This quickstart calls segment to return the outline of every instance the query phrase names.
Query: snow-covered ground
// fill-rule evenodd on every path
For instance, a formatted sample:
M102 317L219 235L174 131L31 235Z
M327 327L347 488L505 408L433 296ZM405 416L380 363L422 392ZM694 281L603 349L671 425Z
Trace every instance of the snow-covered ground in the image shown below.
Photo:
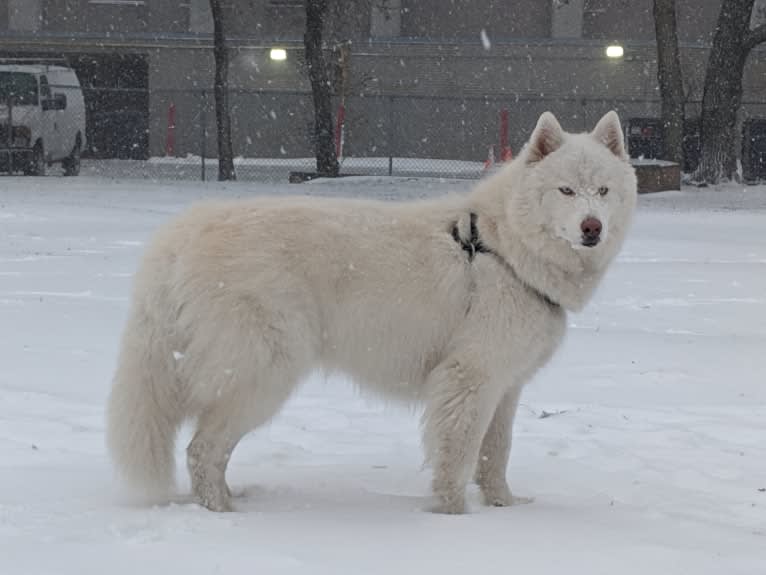
M123 182L92 179L0 179L0 575L277 573L298 574L484 573L682 574L764 574L766 566L766 187L691 190L642 197L630 239L592 304L573 317L565 345L523 395L509 473L516 493L536 498L533 504L506 509L481 508L472 489L472 513L461 517L427 514L429 471L421 468L417 413L357 396L346 381L312 379L272 425L247 437L234 454L228 478L237 493L236 514L214 515L189 501L187 477L181 473L179 501L165 507L135 508L120 503L104 448L103 410L127 305L131 276L148 235L166 218L202 196L311 192L407 198L468 188L471 182L407 179L346 178L335 184L284 185ZM184 430L178 453L180 460L189 430Z

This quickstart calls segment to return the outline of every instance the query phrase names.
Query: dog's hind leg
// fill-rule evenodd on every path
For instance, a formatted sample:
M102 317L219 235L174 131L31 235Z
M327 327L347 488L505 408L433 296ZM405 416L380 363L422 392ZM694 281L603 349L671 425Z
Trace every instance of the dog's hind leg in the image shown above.
M432 488L438 501L432 511L453 514L466 512L465 489L477 462L480 446L497 404L498 392L482 369L463 361L452 359L436 367L428 377L429 394L424 415L424 440L427 456L434 469Z
M190 367L195 384L190 385L196 392L191 399L198 414L197 429L187 449L187 464L192 484L192 490L202 505L213 511L231 511L230 493L225 480L225 474L232 452L245 434L270 420L279 410L315 362L315 327L298 311L281 312L273 303L267 308L258 301L239 299L238 304L218 313L215 319L215 339L203 339L186 356L191 359L202 358L199 363ZM237 312L236 318L225 315L232 309Z
M486 505L505 506L531 501L524 498L514 498L508 485L506 477L508 461L511 447L513 422L521 391L521 387L508 390L501 400L496 410L489 427L483 439L478 463L475 476L475 480L479 487Z
M187 464L192 483L192 490L202 505L213 511L231 511L230 492L225 479L226 469L233 450L245 434L270 420L279 410L291 394L299 381L303 371L294 363L285 361L270 365L270 369L261 371L248 370L228 392L223 394L201 414L198 420L196 432L187 449Z
M200 416L196 433L187 448L187 465L191 480L193 492L203 506L213 511L231 511L230 492L225 480L225 473L231 454L239 441L249 429L242 417L232 417L231 413L220 405L217 405Z

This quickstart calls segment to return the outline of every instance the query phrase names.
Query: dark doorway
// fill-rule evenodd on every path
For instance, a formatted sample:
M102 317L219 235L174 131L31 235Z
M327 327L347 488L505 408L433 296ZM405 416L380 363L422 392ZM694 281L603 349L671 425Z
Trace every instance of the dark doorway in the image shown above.
M87 156L95 158L146 159L149 154L149 117L148 62L146 56L138 54L95 54L72 55L70 61L80 80L85 98L87 121Z
M744 175L745 179L749 181L762 181L766 180L766 119L760 118L754 118L746 121L743 128L744 135L743 140L743 153Z

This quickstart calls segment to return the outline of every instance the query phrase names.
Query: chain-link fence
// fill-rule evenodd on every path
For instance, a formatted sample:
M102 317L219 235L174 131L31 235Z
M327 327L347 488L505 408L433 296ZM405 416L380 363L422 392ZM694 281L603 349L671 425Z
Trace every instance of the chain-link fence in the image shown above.
M522 143L540 112L551 108L563 114L574 107L584 129L608 109L609 102L574 103L542 98L373 95L334 99L336 145L343 174L479 178L488 164L509 158ZM212 90L155 90L85 87L86 120L86 143L83 148L81 168L82 176L187 180L213 180L217 178L215 109ZM287 182L293 172L315 171L312 96L305 92L231 90L230 97L232 136L237 179ZM47 173L56 175L58 168L53 166Z

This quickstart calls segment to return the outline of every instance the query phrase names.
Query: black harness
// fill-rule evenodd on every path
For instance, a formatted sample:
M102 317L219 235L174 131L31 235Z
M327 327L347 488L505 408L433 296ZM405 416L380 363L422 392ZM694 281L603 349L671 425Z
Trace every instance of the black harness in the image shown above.
M474 212L470 212L470 237L466 240L460 237L457 221L454 223L451 232L453 239L460 245L463 250L467 252L469 261L472 261L477 253L490 253L500 257L482 243L477 226L477 214Z
M482 241L478 230L477 221L478 215L474 212L470 212L470 218L469 237L465 239L461 237L459 232L458 223L454 221L451 231L452 238L468 255L468 261L471 263L477 254L488 254L493 256L509 270L511 274L515 276L517 280L544 302L552 308L560 308L560 304L552 300L550 297L520 278L511 264L496 252L485 245Z

